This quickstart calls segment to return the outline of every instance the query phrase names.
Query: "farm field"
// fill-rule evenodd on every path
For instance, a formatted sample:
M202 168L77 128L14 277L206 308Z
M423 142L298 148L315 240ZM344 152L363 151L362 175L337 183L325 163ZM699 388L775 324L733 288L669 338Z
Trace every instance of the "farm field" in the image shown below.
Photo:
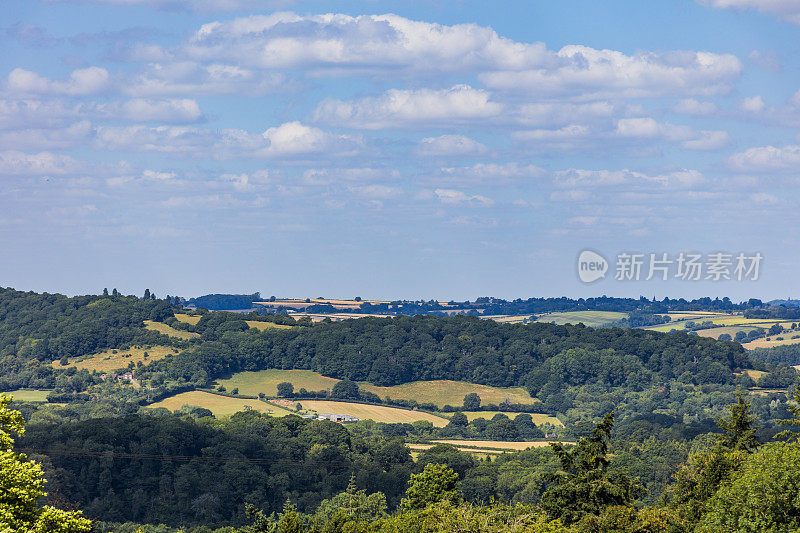
M520 413L512 412L488 411L465 411L464 413L470 422L477 418L482 418L489 420L497 414L504 414L513 420ZM562 422L557 418L545 414L535 413L529 413L534 424L539 425L548 423L554 426L563 426Z
M390 407L356 403L319 400L300 400L303 409L323 413L344 414L356 417L363 420L370 419L376 422L395 423L411 423L422 420L431 422L436 427L444 427L449 421L445 418L424 412L408 410Z
M144 323L146 328L169 336L186 340L201 337L197 333L179 330L175 329L168 325L163 323L150 320L145 320Z
M21 389L19 390L6 392L7 395L12 396L14 400L18 401L35 402L47 402L47 395L52 391L48 390L31 390Z
M481 398L482 404L499 404L507 399L513 403L529 404L536 402L525 389L520 387L510 388L501 388L456 381L440 380L422 381L387 387L376 386L368 383L359 383L359 387L364 390L372 392L383 398L414 400L420 403L433 403L440 407L446 405L459 406L463 404L464 396L470 393L477 393Z
M155 346L151 347L133 347L125 350L119 349L113 350L109 350L88 356L84 356L70 359L67 367L73 366L81 370L84 369L90 371L106 372L126 368L132 361L135 365L141 362L145 365L150 362L162 359L170 354L177 353L177 349L166 346ZM53 361L52 366L56 368L63 368L59 361ZM144 356L145 352L149 355L146 359Z
M567 312L551 313L540 316L537 320L539 322L554 322L558 325L583 323L587 326L594 327L600 327L607 326L628 316L626 313L605 311L578 311L574 312Z
M526 442L512 441L469 440L449 439L431 441L437 443L450 444L467 451L484 451L488 449L511 451L519 451L534 447L542 447L550 445L548 441L530 441Z
M794 332L784 333L775 336L769 337L770 341L765 338L757 339L751 342L743 344L743 347L747 349L762 348L768 348L778 346L787 345L800 344L800 338L790 338L793 336L800 335L800 332L796 331ZM777 340L777 337L780 337L784 340Z
M504 323L525 323L531 319L531 315L527 314L528 315L484 315L480 318L486 319L493 320L497 322Z
M301 387L311 391L328 390L340 380L334 378L330 378L309 370L286 370L272 369L262 371L237 373L227 379L217 380L219 384L224 385L228 391L238 387L240 393L253 396L263 393L269 396L277 396L277 385L282 382L289 382L293 384L296 393Z
M201 317L200 315L191 315L183 313L175 313L174 315L176 319L182 322L187 323L192 325L196 325L199 321Z
M282 324L276 324L271 322L257 321L245 321L250 328L254 328L260 331L264 331L268 329L290 329L294 326Z
M185 405L193 405L208 409L216 416L227 416L245 410L247 406L253 409L276 416L284 416L292 413L291 412L255 399L232 398L201 391L190 391L167 398L147 406L151 408L164 407L171 411L179 410Z

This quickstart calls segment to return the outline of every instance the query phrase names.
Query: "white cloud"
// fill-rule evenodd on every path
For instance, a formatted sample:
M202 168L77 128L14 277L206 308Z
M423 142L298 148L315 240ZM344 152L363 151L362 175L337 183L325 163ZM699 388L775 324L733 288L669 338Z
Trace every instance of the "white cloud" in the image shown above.
M320 103L313 114L315 122L367 129L394 128L412 125L458 124L497 116L503 109L502 104L491 101L489 93L466 85L458 85L449 89L437 90L429 89L407 90L392 89L378 97L368 97L352 102L328 99Z
M271 9L285 7L295 4L296 0L82 0L87 3L106 4L120 6L145 6L172 11L181 10L203 12L226 11L261 10L266 8ZM51 3L73 1L71 0L41 0Z
M740 107L745 111L751 113L760 113L766 109L766 105L760 95L756 95L756 96L744 98L741 102Z
M88 121L80 121L65 127L48 129L38 128L22 129L22 128L0 131L0 145L7 149L24 150L46 150L70 148L80 146L89 140L93 132L92 124Z
M629 55L613 50L598 50L586 46L570 45L556 51L548 50L543 43L524 43L501 37L491 28L474 24L445 25L413 20L395 15L366 15L355 17L338 14L303 16L292 13L274 13L213 22L202 26L193 37L174 53L180 57L205 63L215 62L260 69L310 69L313 73L332 75L380 72L385 75L405 75L412 73L437 76L447 72L474 73L491 88L524 93L529 96L569 96L583 99L710 95L728 92L742 70L741 62L733 55L691 51L645 52Z
M755 193L750 196L750 200L758 204L774 204L778 202L778 198L770 193L758 192L760 193Z
M489 151L486 146L468 137L461 135L456 135L450 134L436 137L423 138L418 145L416 149L417 154L424 157L449 156L472 156L484 154Z
M349 186L350 191L360 196L376 200L384 200L393 198L404 194L401 188L379 184L372 184L370 185Z
M304 171L303 176L303 182L312 185L324 185L341 182L366 182L393 181L400 178L400 172L394 169L372 168L333 168L311 169Z
M714 102L704 101L702 102L695 99L684 99L679 101L676 105L671 108L676 113L694 116L707 116L715 114L718 110L717 106Z
M135 96L168 96L236 94L254 96L265 95L297 89L297 83L293 82L284 73L257 71L239 66L214 63L206 65L193 61L180 61L152 62L142 71L130 77L122 88L126 93Z
M360 148L361 143L360 139L351 136L331 134L320 129L304 125L299 122L295 121L285 123L277 127L270 128L263 133L263 137L268 143L267 147L259 151L259 154L270 157L280 157L319 153L330 153L334 155L351 155Z
M678 142L684 149L693 150L717 150L729 144L730 138L727 132L711 130L695 130L688 126L675 125L668 123L660 123L649 117L633 118L620 119L617 123L616 134L620 137L632 139L663 139L670 142Z
M502 185L525 180L540 179L546 175L546 171L538 166L528 165L513 162L505 164L491 164L481 163L466 167L450 167L442 168L438 174L430 179L439 182L464 186L469 185Z
M532 63L540 64L547 56L543 43L525 44L501 37L490 28L472 24L446 25L410 20L393 14L353 16L337 14L314 15L305 17L290 13L277 13L270 15L257 15L204 25L183 48L185 55L204 61L219 61L265 68L322 67L328 69L358 69L363 71L397 69L431 72L477 70L489 68L519 68Z
M73 70L68 80L54 80L42 76L35 72L19 68L12 70L8 75L5 82L5 91L13 96L44 95L90 96L101 93L109 89L111 82L109 74L105 69L98 67L89 67L89 68Z
M28 153L17 151L1 151L0 156L0 176L30 176L43 177L53 175L65 175L81 171L83 167L81 163L69 156L61 154L55 154L50 152Z
M731 156L728 161L729 165L735 170L743 172L756 172L754 173L777 171L796 171L800 166L800 146L796 145L789 145L781 148L772 146L754 147Z
M730 8L740 10L751 9L755 9L761 12L775 15L791 23L800 25L800 1L796 0L694 0L700 4L717 8Z
M468 205L478 207L486 207L494 205L494 201L489 198L479 195L469 195L463 191L451 189L443 189L439 188L434 190L434 194L438 200L445 204L452 205Z
M686 51L662 53L644 52L629 56L614 50L600 50L578 45L568 45L555 53L551 62L528 69L515 71L490 72L482 74L480 78L488 87L533 95L573 96L578 99L672 97L686 95L713 95L729 92L742 69L741 62L734 55Z
M227 159L236 157L289 159L309 155L324 155L334 157L354 155L363 145L361 138L345 135L337 135L296 122L288 122L279 126L273 127L258 135L241 130L227 129L218 131L182 126L98 126L94 142L95 148L128 151L147 151L190 156L213 157L219 159Z
M705 183L706 179L701 173L695 170L683 170L651 175L626 169L617 171L607 170L573 169L558 171L553 173L554 184L559 187L575 190L622 187L628 188L661 189L684 189L693 188Z
M173 172L167 172L159 171L145 170L142 174L142 178L146 180L165 181L174 179L177 175Z
M591 199L592 195L588 191L580 190L566 190L562 191L554 191L550 196L550 201L577 202L585 202Z
M114 117L132 121L141 122L189 123L203 120L204 116L197 101L190 99L180 99L152 100L137 98L126 101L113 107L108 114Z

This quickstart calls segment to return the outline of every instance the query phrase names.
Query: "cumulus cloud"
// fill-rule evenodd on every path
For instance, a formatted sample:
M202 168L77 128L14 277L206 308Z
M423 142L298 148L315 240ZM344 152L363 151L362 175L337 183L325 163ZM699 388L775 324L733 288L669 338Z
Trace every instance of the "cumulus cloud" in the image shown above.
M94 142L96 149L148 151L189 156L212 156L219 159L226 159L235 157L288 159L309 155L324 155L334 157L352 155L362 147L362 140L357 137L334 134L296 122L289 122L273 127L258 135L241 130L227 129L218 131L182 126L98 126Z
M658 174L649 174L625 169L616 171L610 170L573 169L553 172L553 183L558 187L576 190L616 187L635 188L647 188L686 189L696 187L706 182L705 178L699 171L688 169Z
M91 67L83 69L75 69L66 80L55 80L42 76L35 72L19 68L12 70L8 75L5 81L5 91L13 96L48 95L90 96L105 92L111 85L111 80L108 71L99 67Z
M486 146L466 136L449 134L436 137L423 138L418 145L416 149L416 154L424 157L471 156L484 154L489 151Z
M672 112L693 116L707 116L715 114L718 110L717 104L707 101L699 101L695 99L682 99L672 107Z
M280 8L295 4L296 0L82 0L88 3L105 4L119 6L144 6L171 11L192 11L203 12L257 10ZM70 1L72 0L43 0L41 1L53 3Z
M797 0L694 0L699 4L717 8L727 8L741 10L754 9L764 13L775 15L791 23L800 25L800 2Z
M723 131L707 130L698 131L688 126L676 125L668 123L660 123L651 118L632 118L620 119L617 124L616 134L621 137L632 139L663 139L667 141L679 143L684 149L693 150L719 150L730 143L730 138L727 132Z
M38 128L20 128L0 131L0 145L7 149L24 150L47 150L71 148L80 146L90 139L93 132L93 127L89 121L80 121L65 127L48 129Z
M443 183L454 184L462 186L473 185L503 185L522 181L542 178L546 175L546 171L540 167L533 165L527 165L515 162L505 164L481 163L472 166L452 167L442 168L439 173L431 177L432 180Z
M182 49L187 56L206 61L214 60L263 68L282 68L313 67L329 69L358 69L364 71L400 69L431 72L477 70L492 68L520 68L527 64L544 62L548 54L543 43L520 43L501 37L493 29L473 24L446 25L412 20L392 14L352 16L337 14L302 16L291 13L276 13L269 15L257 15L204 25Z
M569 45L554 53L550 63L533 68L482 73L480 78L489 88L517 92L524 92L529 95L570 96L584 100L603 98L646 98L687 95L713 95L729 92L742 69L741 62L733 55L704 52L680 51L663 53L643 52L633 55L611 50L600 50L578 45Z
M492 199L479 195L470 195L460 190L439 188L434 190L435 197L442 203L450 205L467 205L477 207L488 207L494 205L494 201Z
M215 63L205 65L194 61L154 61L140 72L130 77L122 89L128 94L136 96L166 96L238 94L252 96L258 96L294 90L299 86L282 73L259 71L238 66Z
M800 166L800 146L796 145L790 145L782 147L768 146L758 147L754 147L733 155L728 160L729 166L735 170L742 172L752 172L756 173L780 171L796 171Z
M321 102L314 112L314 121L321 123L368 129L394 128L412 125L428 125L455 124L490 118L498 115L503 109L502 104L491 101L489 93L466 85L458 85L448 89L437 90L429 89L405 90L393 89L377 97L368 97L350 102L332 99Z
M42 177L54 175L65 175L78 172L84 167L81 163L69 156L61 154L55 154L50 152L28 153L17 151L1 151L0 156L0 176L19 176Z
M766 109L766 105L761 96L757 95L756 96L744 98L741 102L740 105L743 110L749 113L760 113Z

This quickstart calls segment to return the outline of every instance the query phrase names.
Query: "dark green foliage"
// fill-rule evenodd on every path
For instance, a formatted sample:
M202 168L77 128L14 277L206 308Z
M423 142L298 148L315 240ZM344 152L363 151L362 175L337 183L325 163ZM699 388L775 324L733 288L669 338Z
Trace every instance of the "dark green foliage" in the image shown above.
M455 501L457 497L456 484L458 476L453 470L443 464L428 463L422 472L411 476L405 498L401 501L401 505L404 510L418 510L423 509L429 505L442 501Z
M262 300L259 292L249 295L217 294L212 294L190 299L188 303L194 305L199 308L203 308L211 310L232 310L249 309L253 307L252 302Z
M291 397L294 393L294 387L292 383L286 382L282 382L277 385L277 395L280 397L287 398Z
M346 379L336 383L331 390L331 397L339 399L359 399L360 395L358 384L352 381Z
M559 443L550 443L561 465L561 469L550 476L552 484L542 497L542 506L553 518L559 518L568 524L578 521L587 514L600 515L606 509L613 506L632 506L636 497L643 492L641 485L624 474L616 472L609 472L610 459L608 452L614 417L610 412L595 428L591 437L581 439L576 446L568 449Z
M391 505L397 505L413 465L408 449L400 442L377 438L353 438L342 425L325 421L308 421L298 417L270 418L252 410L233 415L227 423L210 423L185 417L128 416L124 418L96 419L50 425L33 424L19 447L48 451L47 467L54 474L48 487L51 495L60 495L75 503L90 516L118 522L130 521L151 523L220 525L239 522L245 518L245 504L251 504L268 513L280 511L288 497L303 511L313 510L323 500L345 490L354 471L356 487L385 493Z
M480 396L476 393L470 393L465 396L463 402L463 407L465 411L476 411L480 409L481 404L481 400Z

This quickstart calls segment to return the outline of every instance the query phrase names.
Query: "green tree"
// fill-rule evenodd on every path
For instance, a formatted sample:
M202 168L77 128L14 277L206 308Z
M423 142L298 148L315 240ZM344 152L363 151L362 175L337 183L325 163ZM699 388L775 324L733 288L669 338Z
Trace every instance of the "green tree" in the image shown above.
M0 393L0 533L89 533L92 528L91 522L83 517L80 512L68 512L59 510L49 506L39 507L37 502L46 495L43 489L45 482L40 465L13 451L14 442L12 434L24 434L24 423L21 413L8 409L11 398Z
M348 380L343 380L336 383L332 388L331 395L333 398L346 399L359 399L359 387L354 381Z
M476 393L470 393L464 396L463 403L463 407L465 411L476 411L480 409L481 401L480 396Z
M587 515L601 515L605 509L615 506L632 507L636 496L642 493L643 489L637 480L632 480L624 474L608 470L610 459L608 451L614 419L613 412L609 412L595 428L590 437L581 438L577 445L568 449L559 443L550 443L560 463L561 469L550 475L551 485L542 497L542 506L551 517L561 519L564 523L569 524L579 521Z
M288 382L282 382L277 385L277 396L286 398L292 396L294 392L294 388L292 383Z
M457 498L456 485L458 475L450 468L442 464L428 463L422 472L411 476L405 498L401 502L402 509L406 511L423 509L430 504L445 500L455 502Z
M724 433L720 438L720 443L727 451L736 451L740 450L749 452L756 448L759 444L758 440L755 433L758 428L755 424L757 417L753 414L751 403L745 399L743 391L737 391L737 402L729 407L730 415L730 419L718 419L717 424Z
M800 447L795 443L774 443L764 446L751 455L737 476L729 482L724 484L708 503L708 513L704 516L700 530L711 532L775 532L775 533L800 531L800 499L797 494L800 483Z

